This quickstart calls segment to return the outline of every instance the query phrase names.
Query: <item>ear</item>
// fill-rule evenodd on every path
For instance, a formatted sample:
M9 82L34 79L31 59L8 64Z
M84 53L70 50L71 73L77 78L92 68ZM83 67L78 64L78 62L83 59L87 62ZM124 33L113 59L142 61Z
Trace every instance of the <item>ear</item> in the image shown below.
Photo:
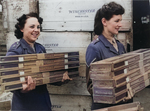
M102 18L102 21L101 19L103 26L107 26L107 20L104 18Z
M20 29L21 32L24 32L23 29Z

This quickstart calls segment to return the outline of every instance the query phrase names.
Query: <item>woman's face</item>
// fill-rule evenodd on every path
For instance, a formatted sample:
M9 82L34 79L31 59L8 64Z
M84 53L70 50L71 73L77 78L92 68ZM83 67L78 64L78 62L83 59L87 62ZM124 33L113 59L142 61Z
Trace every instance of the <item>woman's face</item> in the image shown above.
M104 31L106 31L106 33L113 34L113 35L118 34L119 28L123 25L121 23L122 19L122 15L113 15L113 17L109 20L104 19L104 21L102 21L104 27Z
M23 33L23 38L29 43L34 43L37 39L40 34L40 25L37 19L38 18L32 17L31 17L27 19L23 29L21 30Z

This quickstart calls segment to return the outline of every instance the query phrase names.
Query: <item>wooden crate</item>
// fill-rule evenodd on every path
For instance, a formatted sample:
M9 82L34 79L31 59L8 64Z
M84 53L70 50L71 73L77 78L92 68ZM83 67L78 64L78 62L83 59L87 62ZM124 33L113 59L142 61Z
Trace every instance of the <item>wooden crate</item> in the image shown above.
M51 59L39 60L35 60L20 62L12 62L0 63L0 68L1 70L7 68L16 68L14 67L23 68L31 68L32 66L36 66L51 65L57 65L67 63L73 61L79 61L79 57L77 56L73 57L63 58L58 59L60 58L56 59Z
M124 90L114 95L93 95L93 99L95 103L104 103L111 104L115 104L123 100L127 97L127 89Z
M33 73L42 72L53 71L65 69L78 68L79 66L79 62L78 61L76 62L72 62L64 64L60 64L55 66L54 64L54 66L52 65L37 66L31 68L31 72Z
M120 92L127 89L126 82L125 84L116 88L114 87L94 87L93 85L93 94L96 95L105 95L103 96L108 95L114 96L112 95L117 95L117 93L121 93Z
M142 49L139 49L131 52L129 53L133 54L131 53L136 54L140 55L141 60L142 59L149 58L150 56L150 49L146 48Z
M24 82L25 81L25 77L27 76L31 76L33 78L40 78L45 77L43 78L48 77L54 78L61 77L62 77L65 72L68 71L68 74L70 78L74 77L79 76L79 73L78 68L74 68L76 69L72 69L64 70L47 72L39 73L41 72L37 73L28 73L24 75L13 75L5 76L1 76L0 81L2 83L10 82L17 81Z
M110 78L105 78L108 76L105 77L104 75L104 77L99 74L92 74L90 75L93 83L93 86L97 87L95 86L102 87L117 87L125 83L130 80L136 76L143 74L142 73L142 68L137 68L139 69L135 69L133 70L128 72L128 73L117 76Z
M61 2L59 1L53 1L55 0L48 1L40 0L39 3L39 9L40 17L41 15L44 19L43 24L43 30L46 31L93 31L94 17L97 11L102 5L111 1L111 0L104 1L100 0L94 0L92 1L88 0L84 1L86 0L69 1L65 0ZM116 2L123 5L127 9L123 17L122 26L119 30L124 31L129 31L131 27L131 8L131 1L129 0L124 1L118 0L114 2ZM99 3L97 4L92 4L94 3ZM49 11L50 9L51 11L51 12ZM71 5L68 5L69 4Z
M149 85L149 82L148 73L147 73L140 75L134 78L130 81L127 83L127 87L131 96L133 97L135 94L136 93L142 90Z
M135 102L131 103L125 104L113 106L112 107L104 108L96 110L92 110L95 111L144 111L140 104L140 102Z
M27 73L35 73L42 72L53 71L65 69L75 68L79 67L79 61L73 61L75 62L71 62L60 64L55 64L57 65L53 64L40 66L33 66L29 68L17 68L19 67L12 68L8 68L0 69L0 76L10 75L14 74L18 74L23 75Z
M106 78L106 79L115 77L116 76L123 75L121 74L126 74L135 69L142 68L143 66L143 61L137 61L127 66L119 68L119 69L113 71L107 70L106 69L107 67L104 66L106 65L101 64L97 64L96 66L96 63L94 67L96 68L90 70L90 74L93 79L95 75L98 74L100 76L102 76L102 78ZM105 68L105 70L101 70L102 66L103 67L105 67ZM93 76L91 75L94 74Z
M95 62L91 64L91 70L93 70L97 69L101 71L113 71L117 70L122 69L134 63L135 62L139 61L140 59L139 55L129 54L122 54L122 55L114 57L113 57L99 61Z
M21 62L35 60L50 59L52 59L65 58L77 56L78 57L79 56L79 52L64 52L60 53L46 53L34 54L30 54L18 55L4 56L0 57L0 61L1 63L5 63L12 62L12 63L17 62Z

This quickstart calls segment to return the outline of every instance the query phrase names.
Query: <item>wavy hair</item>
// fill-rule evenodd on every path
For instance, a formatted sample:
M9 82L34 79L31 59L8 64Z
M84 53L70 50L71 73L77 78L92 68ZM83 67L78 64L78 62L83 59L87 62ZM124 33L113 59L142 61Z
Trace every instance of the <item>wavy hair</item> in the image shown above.
M23 38L23 32L21 32L21 29L23 29L27 19L31 17L33 17L37 18L40 25L42 24L43 20L43 18L39 17L40 16L36 13L32 12L28 14L23 14L22 16L17 19L17 23L15 24L15 28L16 28L14 32L14 36L15 35L17 39L19 39Z
M103 19L101 18L105 18L106 20L110 20L113 16L114 15L120 15L124 14L125 10L121 5L114 2L109 2L111 3L105 4L103 5L102 8L99 9L96 13L94 21L94 35L100 35L102 33L103 29L103 25L101 20Z

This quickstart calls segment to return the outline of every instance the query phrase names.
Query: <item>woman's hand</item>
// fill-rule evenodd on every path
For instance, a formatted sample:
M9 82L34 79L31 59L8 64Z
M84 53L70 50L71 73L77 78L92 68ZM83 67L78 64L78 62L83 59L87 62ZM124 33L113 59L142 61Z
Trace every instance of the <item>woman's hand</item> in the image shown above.
M26 80L27 82L22 84L23 89L20 91L23 93L25 93L30 91L34 89L35 89L36 85L36 79L32 79L32 77L31 76L27 76Z
M68 73L68 71L66 71L63 75L62 83L63 82L66 80L72 80L72 78L69 78Z

